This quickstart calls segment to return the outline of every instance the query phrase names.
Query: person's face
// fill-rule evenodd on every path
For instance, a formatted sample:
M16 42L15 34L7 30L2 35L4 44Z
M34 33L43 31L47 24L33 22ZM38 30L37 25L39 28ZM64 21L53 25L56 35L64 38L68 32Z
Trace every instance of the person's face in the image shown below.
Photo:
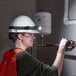
M26 33L25 33L22 38L22 41L23 45L27 47L27 48L32 47L33 47L33 43L35 38L34 34Z

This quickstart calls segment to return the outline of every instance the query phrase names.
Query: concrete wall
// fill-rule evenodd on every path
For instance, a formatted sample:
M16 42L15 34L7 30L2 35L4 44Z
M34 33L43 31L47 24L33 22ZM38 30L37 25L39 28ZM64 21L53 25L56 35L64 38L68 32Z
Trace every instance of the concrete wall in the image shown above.
M54 43L58 43L61 39L62 37L67 38L71 40L75 40L76 42L76 32L75 34L76 30L76 25L64 25L63 21L64 11L64 0L45 0L45 3L44 0L37 0L37 11L50 11L48 12L52 13L52 31L51 35L45 36L44 41L49 44L50 42L50 44ZM72 50L72 51L65 53L64 63L62 71L62 75L60 76L76 76L76 48ZM48 47L46 48L40 48L37 52L37 57L41 60L42 60L46 63L50 64L51 65L52 64L56 54L57 48L53 47Z
M10 41L8 39L8 27L10 22L12 18L17 16L18 15L24 14L32 17L34 13L36 10L36 0L0 0L0 61L2 57L4 52L10 47L11 47Z

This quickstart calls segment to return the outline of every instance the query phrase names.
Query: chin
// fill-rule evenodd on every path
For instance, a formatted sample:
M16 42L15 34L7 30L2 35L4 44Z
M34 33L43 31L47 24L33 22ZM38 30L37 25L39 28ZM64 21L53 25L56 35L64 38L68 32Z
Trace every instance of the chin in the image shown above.
M28 47L33 47L33 44L32 44Z
M30 46L33 47L33 45Z

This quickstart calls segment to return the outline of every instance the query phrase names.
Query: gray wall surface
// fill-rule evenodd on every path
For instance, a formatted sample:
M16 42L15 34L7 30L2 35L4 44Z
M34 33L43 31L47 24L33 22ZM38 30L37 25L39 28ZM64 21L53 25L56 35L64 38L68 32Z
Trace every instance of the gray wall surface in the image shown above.
M68 38L68 39L76 41L76 25L64 25L63 21L64 13L64 0L45 0L45 3L44 0L37 0L37 11L47 11L51 13L52 15L52 31L51 35L47 36L45 36L44 41L49 44L56 43L57 43L61 40L62 36L64 38ZM65 53L65 55L63 67L61 76L76 76L76 48L71 51ZM37 57L41 60L42 60L46 63L50 64L50 65L52 64L56 54L57 48L53 47L48 47L46 48L40 48L37 54ZM75 15L72 11L71 16L73 13L73 17Z

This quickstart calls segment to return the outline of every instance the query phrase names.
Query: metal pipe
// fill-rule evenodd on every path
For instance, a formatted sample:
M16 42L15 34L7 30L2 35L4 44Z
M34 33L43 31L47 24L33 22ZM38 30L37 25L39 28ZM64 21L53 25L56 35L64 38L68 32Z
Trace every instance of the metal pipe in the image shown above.
M41 45L34 45L34 47L58 47L60 45L58 44L45 44Z

